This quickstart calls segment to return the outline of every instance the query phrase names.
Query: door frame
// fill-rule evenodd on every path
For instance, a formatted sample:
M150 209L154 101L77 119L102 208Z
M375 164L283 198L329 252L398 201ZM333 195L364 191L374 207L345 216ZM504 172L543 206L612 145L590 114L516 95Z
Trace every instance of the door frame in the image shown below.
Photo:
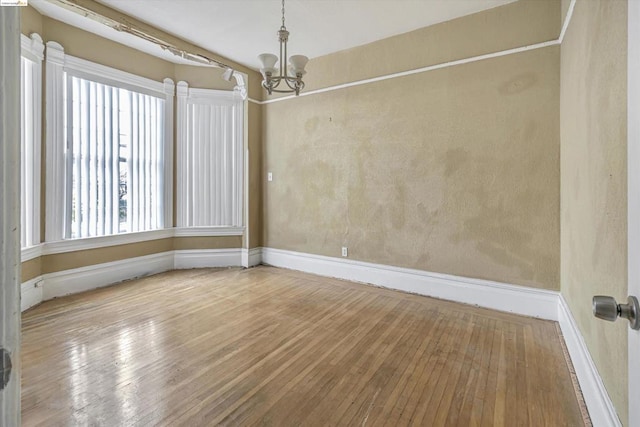
M0 134L0 314L0 345L9 352L13 368L7 385L0 393L0 425L20 425L20 380L21 376L20 361L20 247L19 211L20 177L20 89L20 77L20 8L15 6L0 6L0 120L2 124Z
M640 2L636 0L628 0L628 57L627 120L628 132L627 136L628 210L627 222L628 226L628 295L634 295L640 299ZM628 416L630 426L640 426L640 398L640 332L628 328Z

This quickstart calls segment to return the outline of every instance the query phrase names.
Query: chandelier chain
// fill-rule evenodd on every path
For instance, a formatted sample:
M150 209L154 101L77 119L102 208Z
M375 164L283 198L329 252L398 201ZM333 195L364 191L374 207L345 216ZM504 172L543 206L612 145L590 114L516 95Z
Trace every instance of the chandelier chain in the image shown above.
M282 27L283 29L286 28L285 25L285 0L282 0Z

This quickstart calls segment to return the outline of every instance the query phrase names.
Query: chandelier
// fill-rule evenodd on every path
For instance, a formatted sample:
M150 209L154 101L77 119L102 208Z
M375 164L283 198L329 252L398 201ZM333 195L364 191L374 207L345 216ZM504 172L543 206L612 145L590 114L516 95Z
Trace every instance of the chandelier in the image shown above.
M294 92L297 96L305 85L301 77L306 73L305 67L309 59L303 55L292 55L289 59L289 67L286 66L287 48L289 33L286 28L285 23L285 11L284 0L282 0L282 24L278 32L278 36L280 48L280 55L279 59L275 54L264 53L258 56L262 64L261 73L263 77L262 86L267 90L270 96L273 92L284 93L290 93ZM281 89L277 89L283 81L287 85ZM275 67L279 60L279 70Z

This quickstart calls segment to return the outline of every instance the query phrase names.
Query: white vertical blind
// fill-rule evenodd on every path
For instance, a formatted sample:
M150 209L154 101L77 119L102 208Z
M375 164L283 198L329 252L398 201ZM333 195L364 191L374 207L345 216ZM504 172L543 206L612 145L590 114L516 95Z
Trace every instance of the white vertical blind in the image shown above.
M178 95L178 225L183 227L204 226L225 226L238 227L242 225L243 109L242 99L233 92L228 92L200 89L185 91L186 84L180 81Z
M163 188L164 152L163 148L164 114L164 99L105 84L69 74L67 84L69 105L68 132L70 139L69 159L71 186L71 196L68 201L70 233L67 237L76 238L99 236L128 232L151 230L163 227Z

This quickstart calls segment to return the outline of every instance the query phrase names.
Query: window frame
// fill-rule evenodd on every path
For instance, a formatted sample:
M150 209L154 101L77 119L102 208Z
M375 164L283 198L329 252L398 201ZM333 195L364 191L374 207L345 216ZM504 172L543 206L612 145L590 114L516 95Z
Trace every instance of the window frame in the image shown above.
M245 99L242 94L237 91L229 91L195 88L190 88L187 82L181 80L177 85L177 133L176 206L176 219L178 230L184 230L185 235L199 234L204 235L218 235L222 232L226 235L243 235L245 230L244 197L246 192L244 180L246 131L245 126ZM190 135L193 130L189 126L192 121L189 113L192 105L220 105L233 106L233 127L234 135L232 157L233 155L232 169L226 176L227 180L231 182L229 194L232 212L231 217L234 224L195 226L189 223L195 214L191 212L193 197L204 197L204 194L196 194L190 182L189 174L193 167L191 160L189 141Z
M45 242L58 242L50 249L55 250L55 246L67 247L71 245L62 243L79 240L98 241L103 245L114 245L129 242L139 234L165 236L162 231L173 227L173 109L175 86L173 80L168 78L160 82L65 54L62 45L51 41L47 43L46 62L46 72L47 92L46 96L47 136L46 146L47 154L46 219ZM163 195L161 199L163 220L161 229L149 231L137 231L92 237L69 238L68 208L70 172L66 154L69 142L66 133L67 122L66 83L68 74L117 87L165 99L163 137Z

